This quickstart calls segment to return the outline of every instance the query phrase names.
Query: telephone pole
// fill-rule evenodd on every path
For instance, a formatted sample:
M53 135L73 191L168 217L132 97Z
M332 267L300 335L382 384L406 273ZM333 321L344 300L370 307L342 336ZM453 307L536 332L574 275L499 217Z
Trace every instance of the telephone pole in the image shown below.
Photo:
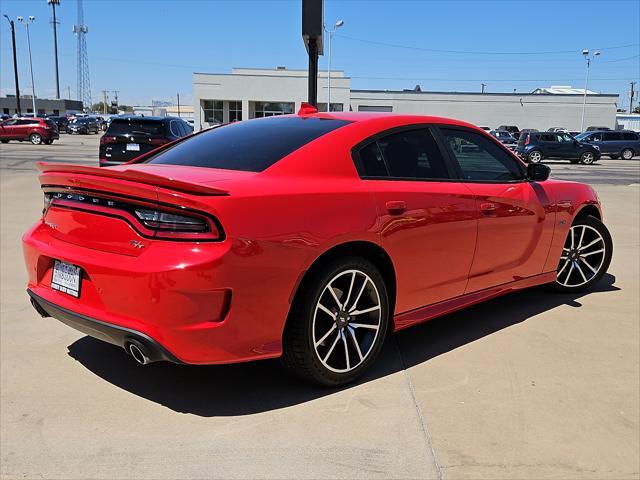
M636 83L636 82L631 81L633 82L630 82L630 101L629 112L630 114L633 113L633 101L635 96L635 92L634 87Z
M108 95L108 91L106 90L102 90L103 98L103 113L106 114L107 114L107 109Z
M13 20L11 20L5 13L4 17L9 21L12 37L13 54L14 70L15 81L16 99L16 112L19 117L21 114L20 98L19 83L17 63L16 45L15 34L15 25Z
M58 62L58 57L57 34L57 24L59 23L56 18L56 5L60 5L60 0L47 0L47 3L52 6L53 17L52 22L53 30L54 52L55 68L56 90L56 99L60 99L59 73Z
M177 94L177 103L178 117L182 116L181 115L180 112L180 97L178 92Z

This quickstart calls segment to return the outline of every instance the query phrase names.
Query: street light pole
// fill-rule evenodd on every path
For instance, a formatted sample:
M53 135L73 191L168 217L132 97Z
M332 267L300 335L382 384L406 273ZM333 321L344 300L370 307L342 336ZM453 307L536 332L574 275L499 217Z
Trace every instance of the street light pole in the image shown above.
M33 73L32 56L31 52L30 39L30 32L29 27L35 20L35 16L29 16L26 22L23 17L19 17L16 19L26 27L28 42L28 48L29 54L30 70L32 85L32 104L34 119L37 115L36 104L35 87Z
M54 54L55 59L55 68L56 90L56 99L60 99L59 73L58 62L57 30L56 5L60 5L60 0L47 0L47 3L52 6L53 18L52 24L53 26Z
M11 30L12 36L13 55L14 69L15 82L16 96L16 113L19 117L21 114L20 97L18 72L17 63L16 43L15 34L15 26L13 21L5 14L4 16L9 22Z
M588 86L589 75L590 69L590 65L592 58L597 58L600 54L600 50L596 50L593 54L593 57L591 57L588 49L583 49L582 53L587 63L587 64L584 93L583 94L583 104L581 122L581 129L580 127L581 132L584 131L584 122L586 106L586 102Z
M331 71L332 49L332 43L333 35L336 31L336 30L344 25L344 21L338 20L334 25L334 27L330 30L326 30L329 34L329 47L328 66L328 70L327 74L328 78L327 108L327 112L330 112L331 98Z

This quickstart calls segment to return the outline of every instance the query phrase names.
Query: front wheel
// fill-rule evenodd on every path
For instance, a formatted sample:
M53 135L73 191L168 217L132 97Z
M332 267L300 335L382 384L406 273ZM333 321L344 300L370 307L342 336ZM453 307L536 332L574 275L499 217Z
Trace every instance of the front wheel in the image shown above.
M543 157L542 152L538 150L534 150L528 154L527 158L530 163L538 163L542 161Z
M595 161L595 157L593 153L594 152L586 151L580 157L580 162L586 165L590 165L594 163Z
M40 145L42 143L42 139L43 140L41 135L37 133L32 133L29 138L32 144L36 145Z
M351 256L337 259L311 273L311 277L305 281L294 303L285 329L283 345L283 361L286 366L304 378L325 386L339 386L351 382L359 376L373 363L381 348L387 331L389 311L387 289L381 273L371 262L361 257Z
M633 158L634 154L634 152L630 149L624 149L621 153L622 158L626 160L630 160Z
M563 292L579 292L587 289L600 280L607 270L611 261L613 250L612 238L606 226L599 220L592 216L587 216L574 222L570 229L565 242L557 271L557 277L554 285L556 290Z
M53 139L48 139L50 140L44 140L44 144L49 145L51 145L53 143Z

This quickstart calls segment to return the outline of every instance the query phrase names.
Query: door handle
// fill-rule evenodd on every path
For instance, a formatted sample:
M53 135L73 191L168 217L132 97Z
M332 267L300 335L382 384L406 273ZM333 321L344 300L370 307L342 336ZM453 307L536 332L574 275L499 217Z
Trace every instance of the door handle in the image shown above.
M406 209L406 203L403 201L387 201L386 203L386 207L389 213L393 215L397 215L403 213Z
M490 202L480 203L480 209L483 213L488 214L492 213L496 211L498 207L496 204Z

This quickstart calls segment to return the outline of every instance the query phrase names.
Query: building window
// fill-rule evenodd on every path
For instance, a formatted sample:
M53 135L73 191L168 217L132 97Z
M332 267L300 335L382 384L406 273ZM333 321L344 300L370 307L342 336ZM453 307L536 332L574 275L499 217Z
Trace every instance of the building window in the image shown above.
M331 112L342 112L343 110L343 104L341 103L331 103ZM327 110L327 104L325 103L318 103L318 111L321 112L326 112Z
M8 108L3 108L3 112L5 115L9 115L10 111L10 109Z
M53 113L55 116L59 116L60 114L59 109L55 109L54 108Z
M274 116L288 114L292 114L294 110L294 103L282 102L278 103L264 102L255 102L255 118L269 117Z
M203 100L204 118L205 123L224 123L224 114L223 101L215 100Z
M392 106L375 106L363 105L359 105L358 107L358 111L363 112L392 112Z
M234 122L242 120L242 101L229 101L229 122Z

